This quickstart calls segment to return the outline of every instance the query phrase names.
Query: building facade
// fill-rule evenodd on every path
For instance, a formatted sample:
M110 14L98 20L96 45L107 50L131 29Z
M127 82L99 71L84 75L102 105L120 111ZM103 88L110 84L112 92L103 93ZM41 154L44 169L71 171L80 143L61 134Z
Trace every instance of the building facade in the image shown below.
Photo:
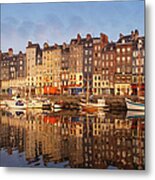
M131 83L132 89L132 93L133 95L144 96L145 92L145 62L144 64L145 58L145 44L144 37L139 37L135 43L134 49L133 51L132 68L132 85Z
M14 89L18 89L23 91L25 90L23 86L22 87L20 81L23 81L23 78L25 81L26 75L26 55L21 52L21 50L18 54L14 54L12 48L10 48L7 53L1 53L1 58L0 65L1 73L0 77L1 77L2 92L12 94L12 93Z
M130 95L132 90L131 90L132 72L132 60L133 46L134 38L132 34L124 36L125 35L120 34L120 37L116 44L116 59L115 64L116 62L115 71L115 95Z
M69 63L70 51L69 46L65 43L64 42L62 48L62 52L61 67L61 76L60 74L61 80L61 93L64 94L68 94L69 92L69 74L70 70L69 67Z
M28 46L26 48L26 65L27 63L26 68L27 74L26 91L28 96L37 94L36 93L35 90L37 86L36 85L37 81L36 83L36 68L37 70L36 66L42 64L42 60L41 56L42 52L40 47L39 44L35 44L29 41L28 44Z
M69 84L70 94L78 94L83 92L83 40L80 35L81 34L78 34L76 39L72 39L70 43L70 48L69 65Z

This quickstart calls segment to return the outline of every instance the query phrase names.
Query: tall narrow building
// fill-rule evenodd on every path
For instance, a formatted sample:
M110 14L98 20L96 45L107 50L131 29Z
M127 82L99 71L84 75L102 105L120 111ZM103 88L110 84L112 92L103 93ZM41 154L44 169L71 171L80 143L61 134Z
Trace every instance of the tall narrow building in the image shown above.
M37 65L41 63L40 60L41 62L41 49L39 45L40 44L34 44L30 41L29 40L28 45L26 48L26 56L27 72L27 84L26 82L27 89L27 93L29 93L29 95L34 95L37 93L35 92L36 86L36 73L35 69Z

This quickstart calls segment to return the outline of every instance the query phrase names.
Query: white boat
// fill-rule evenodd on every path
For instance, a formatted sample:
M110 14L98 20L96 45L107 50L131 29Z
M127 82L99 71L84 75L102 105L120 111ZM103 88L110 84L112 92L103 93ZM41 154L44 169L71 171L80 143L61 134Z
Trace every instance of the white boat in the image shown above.
M13 100L7 100L6 103L9 108L18 109L26 109L27 107L26 103L22 100L20 99L15 100L11 99Z
M109 110L109 106L105 104L105 99L98 99L96 103L92 102L85 102L87 103L81 102L80 105L82 106L83 110L90 111L90 112L94 112L100 109L107 110Z
M128 110L133 110L140 111L144 111L145 109L145 105L142 103L138 102L134 102L129 99L125 98L126 105Z
M53 109L62 109L62 105L57 103L55 103L52 105Z

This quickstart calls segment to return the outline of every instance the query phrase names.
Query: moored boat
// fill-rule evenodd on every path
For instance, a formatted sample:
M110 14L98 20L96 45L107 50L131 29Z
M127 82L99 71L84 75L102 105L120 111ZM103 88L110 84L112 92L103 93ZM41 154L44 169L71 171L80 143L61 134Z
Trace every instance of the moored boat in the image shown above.
M83 110L84 110L88 111L93 112L100 110L98 109L109 110L109 109L108 105L105 104L105 99L98 99L97 102L85 102L87 103L81 102L80 105L82 106Z
M142 111L146 110L145 109L145 105L143 103L139 102L135 102L130 100L131 99L125 98L126 106L128 110Z
M18 100L7 100L6 103L9 108L18 109L26 109L27 107L26 103L22 100L20 99L16 99Z

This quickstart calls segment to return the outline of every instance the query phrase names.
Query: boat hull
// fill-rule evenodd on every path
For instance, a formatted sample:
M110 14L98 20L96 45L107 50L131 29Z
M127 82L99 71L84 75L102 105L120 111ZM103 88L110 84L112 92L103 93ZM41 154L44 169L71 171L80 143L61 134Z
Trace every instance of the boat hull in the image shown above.
M132 100L125 99L127 108L128 110L139 111L144 111L145 109L145 105L144 104L131 101Z

